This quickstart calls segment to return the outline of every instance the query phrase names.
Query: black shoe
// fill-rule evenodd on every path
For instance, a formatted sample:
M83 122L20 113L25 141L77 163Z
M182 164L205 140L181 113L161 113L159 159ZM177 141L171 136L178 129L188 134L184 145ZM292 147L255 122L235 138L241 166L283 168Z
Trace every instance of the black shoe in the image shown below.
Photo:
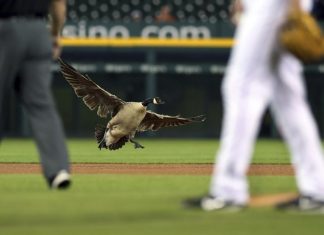
M201 209L205 211L224 211L237 212L242 210L247 206L243 204L239 204L232 201L228 201L215 197L209 195L204 197L196 198L191 198L183 201L183 206L186 208L196 208Z
M69 173L65 170L61 170L53 177L49 179L49 185L51 189L67 189L71 184L71 178Z
M276 207L278 210L285 211L293 211L306 212L324 214L324 201L318 200L315 199L309 196L301 195L291 200L277 204Z

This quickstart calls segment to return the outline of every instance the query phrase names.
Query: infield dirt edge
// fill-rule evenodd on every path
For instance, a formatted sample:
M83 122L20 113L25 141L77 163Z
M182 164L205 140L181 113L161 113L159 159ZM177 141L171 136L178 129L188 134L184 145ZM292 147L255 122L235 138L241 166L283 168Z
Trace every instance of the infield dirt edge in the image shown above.
M160 175L168 174L177 175L211 175L213 168L213 164L139 164L117 163L74 163L71 167L72 172L75 174L127 174ZM273 164L252 164L249 169L248 174L251 175L285 175L289 176L294 174L293 168L289 165ZM40 165L36 163L0 163L0 174L34 174L41 173Z

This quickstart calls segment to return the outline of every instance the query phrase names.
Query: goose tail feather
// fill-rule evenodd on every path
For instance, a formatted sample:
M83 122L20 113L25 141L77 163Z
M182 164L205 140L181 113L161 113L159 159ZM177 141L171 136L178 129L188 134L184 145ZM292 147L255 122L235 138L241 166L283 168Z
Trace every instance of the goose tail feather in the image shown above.
M107 150L107 146L105 140L105 134L108 129L104 126L98 124L95 128L95 136L97 140L98 145L99 144L98 148L100 149L102 148L106 148Z

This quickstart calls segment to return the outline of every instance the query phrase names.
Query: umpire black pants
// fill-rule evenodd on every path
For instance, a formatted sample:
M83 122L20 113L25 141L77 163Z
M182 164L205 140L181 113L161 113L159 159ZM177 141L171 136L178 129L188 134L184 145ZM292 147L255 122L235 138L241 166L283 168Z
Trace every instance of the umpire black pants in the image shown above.
M65 139L60 119L56 110L51 91L51 74L50 69L52 54L51 37L45 21L41 19L18 18L0 19L0 121L3 121L3 105L6 101L5 94L8 89L14 89L22 104L27 112L31 126L32 131L37 144L45 177L48 179L54 176L61 169L69 170L69 163Z

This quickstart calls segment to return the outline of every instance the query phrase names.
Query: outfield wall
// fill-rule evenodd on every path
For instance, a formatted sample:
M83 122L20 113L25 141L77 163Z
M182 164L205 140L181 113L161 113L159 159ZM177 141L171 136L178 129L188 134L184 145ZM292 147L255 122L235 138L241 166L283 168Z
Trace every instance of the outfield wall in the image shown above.
M230 49L234 42L230 36L230 32L226 31L221 37L214 37L201 39L169 38L140 38L137 34L133 37L121 39L115 38L99 38L67 37L61 41L64 46L62 57L82 72L87 74L100 85L121 98L128 100L140 101L148 97L158 96L167 101L165 105L156 107L155 111L165 114L189 116L206 113L207 119L206 123L177 128L169 128L153 134L143 134L159 137L219 137L222 117L222 107L220 91L221 82L229 55ZM76 98L71 88L62 78L58 71L58 66L54 63L52 67L53 73L53 90L68 136L91 137L94 125L98 122L105 122L84 106L82 102ZM324 62L305 66L306 81L309 93L310 102L320 129L320 134L324 137L324 107L323 82ZM9 136L30 136L30 131L25 114L14 97L6 111L6 131ZM261 137L278 137L277 132L268 113L266 113L261 130Z

